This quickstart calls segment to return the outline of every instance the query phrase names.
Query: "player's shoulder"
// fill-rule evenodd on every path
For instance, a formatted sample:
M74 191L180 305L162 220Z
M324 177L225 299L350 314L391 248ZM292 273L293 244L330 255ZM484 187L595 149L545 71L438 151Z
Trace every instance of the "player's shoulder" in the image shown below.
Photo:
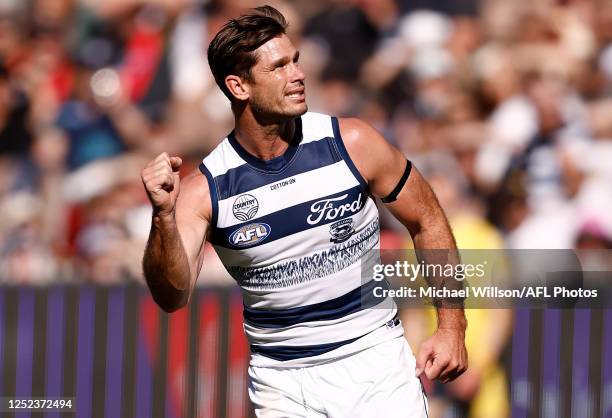
M186 175L181 179L181 188L187 187L192 188L197 188L198 192L208 194L210 193L209 186L205 176L201 169L202 165L201 164L199 168L194 169Z
M338 118L339 131L347 149L356 148L371 148L381 144L386 144L387 142L384 138L373 126L359 118L350 117L348 118Z
M363 158L367 160L378 152L386 150L390 145L382 135L370 124L358 118L338 118L339 133L346 148L351 157L359 159Z
M364 179L369 183L384 175L393 165L397 165L403 157L396 148L391 145L372 125L358 118L339 118L338 123L339 129L343 143L351 159Z

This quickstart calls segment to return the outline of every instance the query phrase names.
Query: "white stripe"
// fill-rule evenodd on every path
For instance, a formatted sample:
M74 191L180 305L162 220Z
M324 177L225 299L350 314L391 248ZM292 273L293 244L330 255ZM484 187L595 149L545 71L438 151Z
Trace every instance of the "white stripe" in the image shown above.
M242 288L243 300L246 306L258 309L286 309L290 308L310 305L334 299L346 294L362 285L361 270L361 263L357 262L345 269L330 275L312 280L303 282L290 287L280 288L269 290L246 289Z
M246 163L235 151L227 138L225 138L207 157L202 160L204 164L210 172L213 177L216 177L225 174L228 170L233 169L246 164Z
M309 112L302 116L302 132L303 136L301 144L303 144L316 141L325 138L333 138L333 129L330 116L318 113Z
M302 346L323 344L342 341L359 337L368 333L379 327L389 320L393 319L397 311L393 298L387 298L375 307L358 311L338 319L327 321L317 321L307 322L284 328L260 328L249 325L245 320L244 329L250 343L267 346Z
M294 183L285 187L285 189L292 188L296 191L291 193L281 189L284 193L271 189L269 184L249 191L243 192L254 196L258 200L259 206L257 213L252 221L282 209L288 208L309 201L324 197L359 185L344 161L340 161L331 165L296 175ZM234 216L232 210L233 205L238 196L233 196L218 202L218 220L217 225L221 228L233 226L243 222ZM331 183L329 179L335 179Z

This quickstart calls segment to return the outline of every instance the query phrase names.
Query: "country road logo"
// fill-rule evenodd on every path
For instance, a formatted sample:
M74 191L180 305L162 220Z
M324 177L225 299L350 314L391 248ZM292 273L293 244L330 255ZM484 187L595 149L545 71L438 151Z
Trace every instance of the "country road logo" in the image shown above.
M235 200L232 208L234 216L241 221L247 221L253 218L256 214L259 208L259 204L257 199L253 196L249 194L245 194L240 196Z

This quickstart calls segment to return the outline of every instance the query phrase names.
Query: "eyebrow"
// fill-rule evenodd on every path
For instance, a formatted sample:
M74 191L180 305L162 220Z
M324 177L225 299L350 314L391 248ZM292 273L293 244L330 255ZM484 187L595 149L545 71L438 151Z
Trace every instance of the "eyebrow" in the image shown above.
M296 51L292 59L291 59L287 57L280 58L277 60L272 62L271 64L271 68L275 68L279 66L282 66L286 64L291 61L299 59L300 54L299 51Z

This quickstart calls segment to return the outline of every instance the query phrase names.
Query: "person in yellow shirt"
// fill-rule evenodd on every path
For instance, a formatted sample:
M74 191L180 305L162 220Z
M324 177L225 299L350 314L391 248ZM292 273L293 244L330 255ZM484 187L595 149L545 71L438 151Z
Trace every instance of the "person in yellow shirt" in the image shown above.
M476 418L504 418L509 416L510 407L508 382L505 371L500 362L500 357L511 333L512 327L512 312L508 309L466 309L468 324L466 335L466 344L470 366L468 370L454 382L444 385L423 383L429 388L430 415L432 418L446 416L450 409L454 410L453 416ZM503 241L500 232L482 216L480 207L469 198L457 180L438 173L428 177L446 213L460 250L494 250L503 248ZM405 309L402 313L402 322L407 325L405 335L413 349L418 349L420 343L430 330L435 328L436 318L435 309ZM472 254L479 256L486 254Z

